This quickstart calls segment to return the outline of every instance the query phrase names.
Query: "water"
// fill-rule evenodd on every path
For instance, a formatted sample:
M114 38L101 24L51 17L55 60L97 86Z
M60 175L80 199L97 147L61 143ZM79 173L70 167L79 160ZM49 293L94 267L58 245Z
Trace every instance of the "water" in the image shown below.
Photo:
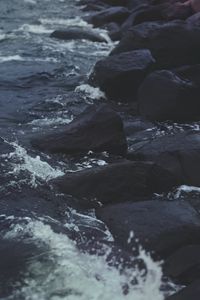
M7 261L1 270L0 291L1 299L51 300L68 299L95 300L100 299L105 300L113 298L117 300L163 300L165 295L161 292L162 280L161 264L154 262L142 249L138 258L132 257L128 268L118 262L118 266L109 263L108 256L112 252L113 238L104 224L96 219L94 211L83 211L70 205L76 201L60 194L51 187L50 180L63 175L68 172L75 172L81 169L106 164L107 153L98 158L91 153L80 159L71 159L57 155L50 156L31 148L30 138L43 132L53 130L69 123L88 106L106 98L101 91L86 84L86 79L96 61L109 53L113 45L104 31L95 30L107 38L108 43L95 43L82 40L65 42L49 38L50 33L57 29L73 25L92 28L81 19L81 14L74 0L8 0L0 2L0 115L0 134L1 140L0 155L1 173L0 177L1 209L0 223L1 229L1 245L0 250L2 262ZM146 272L133 266L136 259L142 259L146 267ZM101 255L96 250L92 253L91 241L100 240L99 250Z

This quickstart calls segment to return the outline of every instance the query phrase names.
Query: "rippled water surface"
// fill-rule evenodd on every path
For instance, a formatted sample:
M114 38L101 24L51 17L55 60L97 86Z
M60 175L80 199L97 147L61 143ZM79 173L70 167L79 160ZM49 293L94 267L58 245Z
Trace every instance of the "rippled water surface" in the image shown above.
M0 5L0 140L1 146L0 153L1 173L0 177L1 207L0 223L1 227L1 237L0 255L3 259L0 268L0 281L1 299L16 299L45 300L70 299L94 300L101 299L161 300L165 298L160 290L162 275L160 265L152 261L142 250L138 258L143 259L146 266L146 272L134 268L134 257L129 267L107 263L113 240L105 225L96 219L93 211L83 211L72 208L70 204L75 199L66 199L51 187L49 181L66 173L106 163L104 158L87 156L79 160L68 159L60 156L50 156L39 152L31 147L30 140L42 132L54 130L69 123L88 106L104 97L102 92L87 85L86 78L97 60L108 54L113 45L108 38L108 43L96 43L85 41L62 41L50 38L50 33L57 29L63 29L70 25L84 27L90 26L81 19L82 15L74 0L1 0ZM103 254L92 253L89 243L92 237L105 241L104 246L99 246ZM106 32L95 29L105 37Z

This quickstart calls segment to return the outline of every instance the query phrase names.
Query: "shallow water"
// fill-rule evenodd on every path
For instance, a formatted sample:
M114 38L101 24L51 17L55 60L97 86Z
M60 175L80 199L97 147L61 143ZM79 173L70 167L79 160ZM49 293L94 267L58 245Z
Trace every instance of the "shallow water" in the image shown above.
M70 159L60 156L50 156L33 149L30 144L31 137L67 124L89 105L106 97L102 92L87 85L86 79L96 61L109 53L113 45L107 37L108 43L96 43L85 41L70 41L66 42L50 38L50 33L57 29L63 29L69 26L92 27L81 19L81 13L74 0L8 0L0 2L0 127L1 147L0 153L1 173L0 177L1 207L0 225L1 229L1 238L0 257L8 261L1 269L2 283L0 287L1 299L59 300L57 299L105 300L113 298L117 300L129 299L134 300L163 300L165 295L160 291L162 284L162 274L160 264L153 262L151 258L141 250L139 257L146 264L146 273L133 267L136 258L132 257L132 262L127 268L120 264L109 264L107 258L110 252L113 239L105 225L96 219L93 211L84 211L72 209L70 205L75 199L67 199L53 190L49 180L84 168L106 164L106 156L96 157L89 154L82 159ZM93 238L103 241L99 247L104 254L98 255L98 251L91 255L91 247L87 246L89 252L80 249L80 243L86 245ZM106 32L95 29L105 37ZM44 204L48 200L48 209Z

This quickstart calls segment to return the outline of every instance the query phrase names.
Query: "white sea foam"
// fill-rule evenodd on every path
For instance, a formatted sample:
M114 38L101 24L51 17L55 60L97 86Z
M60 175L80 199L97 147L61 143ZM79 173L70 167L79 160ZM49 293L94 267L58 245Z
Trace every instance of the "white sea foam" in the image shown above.
M83 95L85 99L85 100L89 98L89 99L93 100L106 99L105 93L103 92L97 87L96 88L91 86L87 84L83 84L81 85L77 87L76 86L75 92L83 94Z
M200 193L200 187L192 186L183 185L179 187L178 187L174 193L174 198L176 199L180 197L182 193L191 193L193 192Z
M37 1L35 0L24 0L24 2L29 4L36 5L37 3Z
M79 17L74 17L76 18L67 19L51 18L52 19L44 18L39 19L40 23L44 25L62 25L67 27L68 26L77 26L83 28L83 27L92 28L92 25L89 24Z
M12 55L10 56L0 56L0 63L11 61L23 61L23 58L19 55Z
M121 272L115 267L109 266L106 260L107 255L103 256L91 255L79 251L74 243L66 235L55 233L48 225L44 225L41 221L31 221L27 224L19 225L15 225L11 231L6 234L5 238L12 239L18 237L22 238L28 234L33 241L46 244L49 251L43 254L46 258L42 260L33 258L30 262L26 276L25 285L15 292L15 296L21 297L27 300L44 300L48 299L55 300L108 300L112 299L119 300L163 300L164 296L160 291L162 273L159 264L152 261L151 257L141 250L139 256L144 262L147 268L146 276L143 272L133 268L127 269ZM137 284L132 284L135 278L137 279ZM107 247L107 254L111 252ZM124 287L128 291L124 294Z
M31 33L40 34L49 34L53 31L49 29L48 29L42 25L34 25L28 24L24 24L17 30L19 31L23 31Z
M38 180L47 181L55 178L64 175L64 172L59 169L56 169L50 166L46 161L42 161L40 157L40 156L33 157L28 154L26 149L16 143L9 143L15 148L14 152L12 152L8 154L4 154L4 158L11 161L12 170L7 174L12 174L18 176L21 172L26 171L28 171L30 175L30 179L26 179L31 186L36 187L38 186Z
M67 117L57 117L53 118L50 118L36 119L29 123L29 124L39 126L48 126L52 125L54 126L61 125L65 125L70 123L71 121L72 123L73 118Z
M0 32L0 41L4 40L6 38L6 34L1 34Z

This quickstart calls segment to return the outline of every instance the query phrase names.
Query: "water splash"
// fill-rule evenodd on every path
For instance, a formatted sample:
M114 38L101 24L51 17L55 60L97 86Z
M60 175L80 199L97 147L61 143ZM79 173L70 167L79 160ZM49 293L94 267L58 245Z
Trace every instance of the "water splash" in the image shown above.
M46 161L42 161L40 157L40 156L33 157L28 154L26 149L14 142L10 143L9 144L14 147L15 151L7 154L4 154L3 157L11 161L12 170L8 172L8 174L12 174L16 176L19 176L22 172L26 171L28 172L30 176L29 183L32 187L37 187L39 183L38 179L46 182L50 180L64 175L64 172L57 168L56 169L50 166Z
M45 225L40 221L31 221L27 224L19 225L15 225L11 231L6 234L5 238L9 239L22 238L28 235L36 243L45 243L49 251L45 253L45 260L32 260L28 268L26 276L25 285L16 292L12 299L16 296L31 300L43 300L47 299L56 300L109 300L113 298L117 300L163 300L164 297L160 290L161 284L162 272L159 264L152 261L151 257L142 250L140 252L139 259L142 259L147 269L146 275L145 273L135 268L131 268L122 270L108 264L107 260L107 256L110 252L109 247L105 255L101 256L88 254L80 251L76 246L75 242L71 241L67 236L53 232L49 225Z

